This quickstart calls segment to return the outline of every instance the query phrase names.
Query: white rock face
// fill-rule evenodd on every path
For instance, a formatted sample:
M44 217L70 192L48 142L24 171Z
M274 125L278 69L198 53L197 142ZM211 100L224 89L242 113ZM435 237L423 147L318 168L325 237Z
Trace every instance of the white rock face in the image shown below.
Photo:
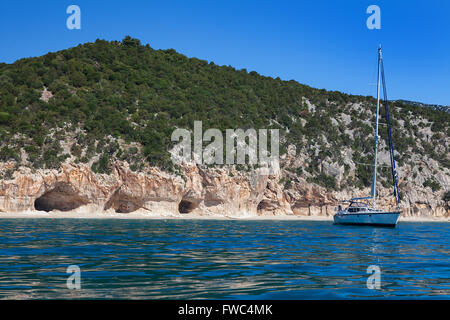
M136 173L131 171L126 163L116 162L111 174L94 174L88 166L69 163L63 164L60 170L40 170L33 172L27 168L21 167L13 173L13 178L0 180L0 212L42 212L56 210L63 211L110 212L127 213L137 211L144 212L150 215L179 215L191 213L207 216L247 217L251 216L286 215L331 216L340 200L356 196L367 196L370 192L369 188L357 192L353 190L331 191L306 181L305 177L285 170L270 172L261 168L247 172L238 171L231 167L209 168L192 165L183 165L182 170L183 177L172 175L152 167L145 173ZM404 216L432 217L446 219L450 216L449 205L442 200L443 189L438 193L432 192L430 188L419 188L416 180L406 173L400 180L404 197L402 204ZM393 207L392 189L379 186L379 207L388 209ZM343 168L333 164L324 164L324 171L336 176L338 185L344 182ZM292 153L284 161L299 166L303 165L302 154L294 157ZM449 175L443 173L438 178L441 184L448 189L449 183ZM3 163L1 170L14 168L13 164Z
M289 204L284 196L282 187L279 183L280 176L276 173L268 176L266 169L258 169L249 173L236 171L232 168L205 169L194 165L184 165L183 170L183 178L163 172L157 168L150 168L149 173L133 173L126 163L116 162L110 175L93 173L87 166L70 163L63 164L60 170L39 170L33 174L30 169L21 168L14 173L13 180L0 180L0 212L15 212L39 210L44 211L58 210L62 211L79 210L84 207L94 210L127 213L143 209L151 213L176 215L193 212L203 215L252 215L274 215L293 214Z

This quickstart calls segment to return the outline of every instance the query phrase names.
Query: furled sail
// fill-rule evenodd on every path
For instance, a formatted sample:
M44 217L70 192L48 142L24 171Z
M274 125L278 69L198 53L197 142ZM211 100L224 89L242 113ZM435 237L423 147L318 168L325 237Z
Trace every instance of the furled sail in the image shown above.
M384 99L385 110L387 126L387 132L389 140L390 156L392 174L394 193L395 198L397 207L399 206L398 179L398 175L396 169L394 150L392 136L390 119L389 110L389 106L386 89L384 69L383 65L383 61L381 59L381 72L383 89Z

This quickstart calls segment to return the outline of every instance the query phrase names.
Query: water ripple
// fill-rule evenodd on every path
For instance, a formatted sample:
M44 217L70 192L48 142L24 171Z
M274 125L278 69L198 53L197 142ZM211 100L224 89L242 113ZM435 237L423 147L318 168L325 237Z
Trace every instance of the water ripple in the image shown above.
M396 229L336 226L326 222L278 221L103 220L48 219L1 219L0 224L0 299L52 299L56 298L79 299L87 298L164 299L314 299L381 298L396 299L415 298L450 299L449 223L400 223ZM366 270L369 265L377 265L382 269L381 290L369 290L366 286L367 276ZM66 268L70 265L78 265L81 269L81 290L69 290L66 285L67 275Z

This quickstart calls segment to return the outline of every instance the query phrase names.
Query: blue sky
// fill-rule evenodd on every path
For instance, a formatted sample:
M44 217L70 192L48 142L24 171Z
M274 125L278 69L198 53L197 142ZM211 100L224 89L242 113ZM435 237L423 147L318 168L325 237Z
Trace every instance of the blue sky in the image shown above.
M450 105L450 1L443 0L409 1L348 0L344 1L317 0L313 1L216 0L153 1L71 0L17 1L0 1L0 62L10 63L20 58L41 55L98 39L121 40L126 34L135 37L157 49L172 48L190 57L196 57L214 62L219 65L228 65L287 80L293 79L313 87L364 95L375 95L377 45L381 43L383 47L389 99L406 99L439 104ZM81 9L81 30L67 30L66 25L66 7L76 3ZM366 26L366 8L374 3L381 8L381 30L369 30Z

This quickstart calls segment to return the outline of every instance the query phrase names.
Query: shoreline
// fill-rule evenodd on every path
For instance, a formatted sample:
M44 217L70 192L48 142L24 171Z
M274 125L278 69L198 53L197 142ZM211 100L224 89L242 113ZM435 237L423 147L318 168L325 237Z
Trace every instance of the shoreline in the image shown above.
M131 220L183 220L227 220L258 221L270 220L289 221L333 221L333 216L317 216L287 215L259 216L247 215L237 216L231 215L227 216L223 215L203 215L195 213L183 214L177 214L165 213L157 214L140 211L130 213L102 212L93 212L71 211L67 212L57 211L46 212L38 211L14 212L0 212L0 219L27 219L31 218L36 219L104 219ZM418 217L400 216L399 222L450 222L450 218Z

